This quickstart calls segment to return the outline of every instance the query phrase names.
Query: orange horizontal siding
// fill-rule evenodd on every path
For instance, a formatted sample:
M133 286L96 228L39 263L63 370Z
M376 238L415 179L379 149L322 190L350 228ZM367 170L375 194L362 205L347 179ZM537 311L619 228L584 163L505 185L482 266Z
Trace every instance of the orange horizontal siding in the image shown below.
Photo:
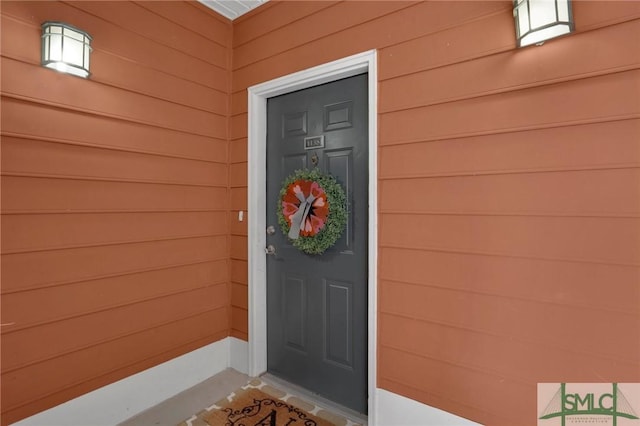
M231 259L247 260L247 250L248 238L245 236L236 235L232 235L230 242L230 249Z
M640 97L629 87L636 87L640 75L640 71L634 70L531 89L520 90L457 102L416 108L407 110L381 114L379 124L380 137L382 145L476 135L564 125L577 124L640 116ZM550 103L549 99L563 100Z
M461 64L502 52L510 51L509 57L513 56L515 44L513 15L494 8L494 13L488 12L470 19L462 25L450 25L451 20L442 20L434 27L434 31L425 31L422 37L407 38L387 47L380 50L379 76L381 80L453 64ZM635 19L640 16L640 9L636 2L616 1L606 2L597 1L572 8L577 31L592 30ZM558 42L553 48L549 42L544 50L552 50L541 55L539 51L532 49L518 51L518 58L533 56L539 61L546 61L552 53L558 49L564 53L568 53ZM571 48L571 57L577 56L576 60L580 63L580 57L586 52ZM469 2L458 2L461 11L470 11ZM503 2L486 2L485 4L501 5L509 8L510 4ZM487 76L505 72L505 69L494 69ZM431 19L438 19L443 12L438 11ZM508 69L519 64L514 61L508 64ZM598 43L590 48L599 49ZM427 52L430 54L416 54L416 52ZM464 12L458 12L461 17L465 16ZM614 51L619 47L611 46ZM558 59L558 55L551 55Z
M537 173L501 173L478 176L471 175L387 180L381 183L380 195L383 202L380 207L382 214L428 214L548 216L640 217L640 206L633 196L640 191L640 167L630 168ZM420 196L407 199L403 194L408 186L420 187ZM610 192L611 187L622 188L619 192Z
M227 78L222 71L217 69L213 71L221 79L213 89L199 83L187 80L147 67L142 64L128 60L114 53L101 50L93 50L91 57L92 71L91 80L112 86L122 88L180 104L193 108L197 108L215 113L224 114L227 106L224 88L224 82ZM2 15L2 25L5 31L9 36L3 47L3 55L21 61L34 64L38 64L40 60L40 47L38 43L40 36L40 26L4 15Z
M568 56L560 44L548 44L543 59L535 48L526 50L516 56L512 50L474 60L415 73L383 81L380 86L380 96L384 101L384 109L380 112L386 112L412 108L530 87L534 87L561 82L566 80L611 73L616 70L622 71L640 67L640 45L628 36L629 32L640 32L640 20L633 20L620 25L574 35L572 49L581 54ZM493 25L489 22L479 21L478 24ZM503 15L494 15L492 19L503 18ZM447 85L443 85L441 81L448 81ZM469 39L466 33L462 39ZM598 57L598 61L593 61L594 56ZM536 67L530 66L535 61ZM471 74L476 78L468 78Z
M556 344L544 341L544 335L538 326L534 327L535 333L516 340L506 341L501 334L488 333L481 329L481 324L459 326L453 322L447 322L435 313L431 315L434 319L414 319L383 312L380 322L381 335L385 337L381 345L421 356L437 359L446 359L458 366L490 372L513 381L526 381L529 374L534 374L544 380L551 382L559 375L578 377L583 374L582 367L571 362L578 353L588 359L595 371L612 368L611 377L624 378L625 371L634 364L625 359L616 359L615 364L598 353L592 353L589 349L584 353L585 346L562 348L568 339ZM472 313L474 307L482 303L483 296L465 295L461 294L456 299L456 304L464 305ZM584 317L572 317L576 310L559 308L549 310L550 319L558 314L572 316L571 324L584 321ZM521 325L519 316L515 314L516 309L527 303L515 304L513 311L501 314L510 318L515 327ZM588 333L596 334L596 330L582 330L575 324L573 330L566 330L567 333L575 332L588 341ZM445 340L442 335L446 335L447 344L433 345L426 347L419 342L425 339L435 342ZM531 353L541 347L545 348L544 354L531 358ZM437 292L423 292L432 296L441 297ZM472 322L474 318L469 318L468 323ZM447 289L439 292L448 293Z
M381 331L382 345L388 345L464 365L475 365L478 369L509 375L514 379L525 381L531 376L549 378L563 373L575 376L581 373L582 366L562 367L561 360L570 358L572 354L584 359L595 358L589 362L596 370L609 367L613 360L622 364L610 373L618 377L635 364L635 359L629 355L638 350L639 343L631 339L621 342L615 334L607 331L627 327L639 327L639 320L631 314L560 304L541 303L536 301L509 299L507 310L502 296L472 294L441 288L410 284L390 283L383 299L381 324L388 323ZM455 341L450 344L425 345L422 340L438 342L444 333L444 341ZM601 344L593 348L593 338L597 335ZM519 345L529 348L515 352ZM555 367L551 371L543 372L555 363ZM585 321L590 322L590 327L584 328ZM511 344L513 349L502 352ZM404 327L396 327L397 323L404 323ZM483 351L478 351L483 345L487 345ZM537 364L525 369L527 364ZM418 338L422 332L423 339Z
M231 303L232 307L236 307L246 310L248 309L247 286L242 284L234 283L232 284L231 299Z
M234 28L233 47L236 48L273 31L279 28L285 27L290 23L314 14L323 9L333 6L339 2L333 1L310 1L290 3L276 0L266 4L258 9L254 10L252 15L244 15L234 20Z
M248 202L247 197L247 188L232 188L230 191L230 208L233 210L246 210Z
M5 314L14 318L15 324L3 328L2 333L13 332L19 329L37 326L48 322L88 315L94 312L103 311L130 304L146 302L153 299L172 296L204 287L226 282L228 278L222 260L187 265L166 268L86 281L82 281L3 295L6 301ZM34 313L25 312L22 307L28 304L33 307ZM76 304L78 299L83 301L82 305Z
M143 37L163 46L183 53L202 61L222 68L226 68L227 49L225 44L217 43L181 25L175 25L172 20L150 12L141 5L131 2L117 2L106 8L99 2L74 2L73 6L82 11L95 15L99 15L101 19L119 27L123 30Z
M247 332L234 329L232 329L230 333L230 336L242 340L247 341L249 340L249 336Z
M350 25L342 31L332 32L323 28L332 28L331 20L336 19L333 15L328 19L319 20L319 33L313 35L313 41L290 50L281 50L272 56L243 68L234 67L233 80L233 94L245 87L346 56L375 48L379 49L431 32L437 32L483 15L506 9L508 3L496 2L454 2L450 4L443 2L345 2L340 6L351 12L340 20L350 19ZM362 11L372 8L379 11L379 15L362 19ZM255 50L253 55L260 56L262 52ZM379 4L387 3L387 8ZM311 22L314 27L318 24Z
M166 73L213 88L225 91L225 85L217 86L221 83L216 81L216 77L221 77L225 82L225 63L221 57L219 65L213 65L199 58L186 54L182 50L156 41L115 25L99 16L85 12L77 7L82 3L40 2L36 6L17 1L4 3L2 10L4 14L31 24L36 28L43 22L49 20L56 20L69 23L88 32L96 41L93 46L95 50L102 50L116 54L129 60ZM176 24L168 21L161 28L170 33ZM101 10L109 7L108 2L103 2L96 6ZM144 19L153 20L155 15L146 13ZM188 44L181 40L175 40L179 43ZM183 3L181 7L192 7ZM100 15L109 13L102 11ZM37 36L38 32L32 33Z
M230 164L229 169L229 184L231 188L238 187L243 187L243 188L247 186L247 162L242 163Z
M181 158L188 158L214 162L225 163L227 152L226 140L184 133L98 115L81 114L69 109L51 107L9 98L2 98L3 106L3 134L21 137L64 142L72 144L110 148L125 151L146 153ZM68 122L73 122L75 126L68 126Z
M65 106L80 112L86 112L184 132L208 137L226 138L226 117L145 96L127 90L92 83L83 79L68 80L69 77L39 66L35 66L11 59L2 58L3 78L3 94L21 99L37 99L41 102L55 106Z
M379 75L381 80L412 74L417 72L476 59L500 52L512 50L515 45L513 34L513 19L502 10L494 7L482 11L482 15L476 15L466 22L462 19L462 25L451 25L452 19L443 21L432 30L423 34L419 37L408 38L383 48L380 52L380 62ZM469 7L462 2L458 7L464 11ZM416 52L429 52L432 54L416 54Z
M628 229L637 229L640 224L640 218L557 217L483 216L383 214L381 219L380 244L384 246L423 249L451 250L456 252L518 256L538 258L640 266L640 247L637 233L630 233Z
M231 279L233 282L248 285L248 275L247 262L243 260L235 259L231 259Z
M615 0L608 2L585 2L585 4L573 9L575 25L577 31L585 31L606 26L614 25L632 19L640 18L640 3Z
M241 139L235 140L230 141L229 154L229 160L231 164L246 162L248 157L247 156L247 141L246 137Z
M440 250L414 250L406 248L382 248L380 255L381 281L407 283L459 291L463 293L484 294L509 298L535 301L541 304L566 304L580 307L629 313L637 312L637 299L640 295L640 290L637 285L637 266L579 262L566 262L558 260L459 252ZM616 292L603 292L602 288L607 287L609 282L616 282ZM392 298L396 300L407 296L398 295ZM421 265L423 268L412 268L411 265ZM443 304L441 309L449 309L448 305ZM387 303L382 297L380 303ZM505 307L509 306L505 299Z
M6 425L230 335L229 209L227 132L232 28L230 22L188 2L122 2L3 2L0 17L2 28L2 172L2 380L1 425ZM40 24L46 20L60 20L83 29L93 36L90 79L84 80L40 67Z
M231 97L231 114L234 115L240 114L248 110L248 105L247 94L243 91L239 91L232 94Z
M168 19L181 26L189 29L195 33L200 35L215 43L228 47L230 47L232 42L231 21L221 15L213 14L206 8L194 2L187 3L188 7L182 2L150 1L145 0L134 2L139 6L153 13Z
M234 139L241 138L246 138L248 130L246 125L247 119L247 113L243 113L241 114L232 116L230 121L231 121L230 125L231 133Z
M225 235L227 231L225 214L221 212L170 212L166 213L91 213L78 215L56 214L34 215L7 215L3 219L2 249L3 253L66 248L96 245L202 236Z
M247 309L236 306L231 306L231 313L232 335L242 339L242 334L247 333L245 330L248 330L248 313ZM240 334L233 334L234 331Z
M514 424L514 416L509 417L510 412L516 413L519 418L536 419L537 409L530 401L536 401L536 385L506 379L482 370L455 365L439 359L422 356L381 345L379 349L379 358L386 366L384 375L381 379L381 386L389 390L480 423L505 426ZM510 401L508 412L504 407L504 401ZM429 392L425 391L424 383L430 383Z
M176 293L172 295L114 307L107 310L97 310L89 314L67 318L41 324L37 327L26 328L14 333L8 332L3 335L3 342L14 349L3 356L2 373L25 367L34 363L42 362L52 358L147 329L152 329L166 323L198 313L225 307L228 299L227 285L223 283ZM36 307L47 302L34 296L31 303ZM117 320L120 318L129 318L126 322ZM103 326L109 324L108 330ZM100 334L95 331L103 329Z
M640 131L640 119L630 119L522 131L404 144L381 146L380 173L382 180L418 177L434 177L535 172L550 172L576 170L595 170L636 166L640 163L640 142L636 136Z
M227 190L223 187L213 187L186 185L168 185L157 183L139 183L89 180L79 180L72 178L58 178L54 179L37 177L3 176L2 196L2 213L87 213L110 212L154 212L199 211L225 211Z
M141 242L60 249L56 250L23 252L2 256L3 289L3 294L7 293L68 284L90 280L99 279L155 270L164 270L169 268L225 259L228 255L227 236L204 236ZM38 264L38 268L30 267ZM227 273L225 268L222 272Z
M35 410L40 411L121 379L227 336L227 313L223 308L213 311L205 312L170 322L155 329L125 336L115 341L107 342L33 365L26 369L15 370L5 375L2 385L5 413L2 420L10 423L27 416Z
M484 424L515 424L536 415L535 390L537 382L640 381L640 344L625 336L640 334L638 317L640 250L640 133L639 70L640 2L573 2L576 33L537 47L516 50L510 2L270 2L231 23L195 2L2 2L2 219L3 323L15 322L14 328L3 328L2 392L3 425L227 336L248 340L248 236L247 213L247 87L355 53L378 48L379 94L379 309L378 386ZM46 19L58 19L84 28L94 37L93 76L88 82L39 68L39 25ZM602 335L608 345L592 349L588 332ZM43 348L33 342L59 336ZM238 221L237 210L245 210L245 221ZM97 324L89 332L84 320Z
M248 219L246 211L243 210L244 219L241 223L238 219L238 211L235 210L230 213L229 220L230 231L231 235L248 236L248 230L247 221Z
M310 15L278 2L241 19L235 28L239 43L234 51L230 133L230 185L235 198L246 185L247 87L368 49L378 49L379 264L377 386L484 424L514 425L536 417L536 382L639 381L640 345L628 336L640 334L638 317L640 250L640 130L638 20L640 9L637 2L573 2L577 32L539 47L516 49L511 2L394 2L394 10L372 2L336 3ZM232 225L232 280L244 284L246 275L244 227ZM593 348L589 330L606 335L607 348ZM245 325L243 317L232 320L234 331ZM270 27L267 22L277 11L280 21ZM234 198L234 209L246 207Z
M316 11L312 14L297 20L289 21L285 27L277 28L267 32L243 45L234 46L233 55L233 69L237 70L255 62L272 57L276 54L302 46L306 46L315 40L329 34L341 32L355 25L352 16L357 15L361 22L366 22L391 12L411 5L411 3L400 1L394 2L369 2L366 8L356 2L340 2L325 8ZM293 32L298 37L290 37ZM240 33L242 29L234 29Z
M4 174L13 174L68 177L87 179L107 179L163 183L226 187L227 169L226 164L157 156L66 144L49 143L42 141L15 138L4 136L3 143L2 169Z

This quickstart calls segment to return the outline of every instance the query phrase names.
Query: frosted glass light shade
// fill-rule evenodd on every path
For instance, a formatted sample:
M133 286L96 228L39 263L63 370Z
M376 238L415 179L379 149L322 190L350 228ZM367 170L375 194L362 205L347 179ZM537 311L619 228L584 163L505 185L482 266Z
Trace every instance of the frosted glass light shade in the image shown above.
M92 38L85 32L69 25L59 22L53 22L49 21L42 24L42 41L41 64L46 67L81 77L86 78L89 76L89 63L91 48L91 42Z
M514 13L516 33L518 47L522 47L533 44L540 44L549 39L572 32L574 28L573 18L571 8L571 0L514 0Z

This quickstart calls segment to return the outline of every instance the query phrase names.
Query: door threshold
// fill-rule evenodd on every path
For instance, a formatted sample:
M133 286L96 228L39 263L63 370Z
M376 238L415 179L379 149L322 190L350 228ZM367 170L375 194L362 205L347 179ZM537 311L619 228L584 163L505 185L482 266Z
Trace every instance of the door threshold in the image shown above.
M295 395L314 404L323 409L343 417L355 424L366 426L368 421L367 415L358 412L327 399L300 386L291 383L270 373L265 373L259 377L264 382L274 387L290 394Z

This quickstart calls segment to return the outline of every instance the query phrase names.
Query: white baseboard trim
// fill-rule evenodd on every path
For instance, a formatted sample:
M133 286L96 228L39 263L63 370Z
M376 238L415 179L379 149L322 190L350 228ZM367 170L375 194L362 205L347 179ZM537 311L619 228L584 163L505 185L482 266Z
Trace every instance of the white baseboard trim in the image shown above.
M249 370L249 343L233 337L228 337L146 370L96 390L13 424L12 426L85 426L90 418L92 426L105 426L116 425L194 386L229 367L246 374ZM425 405L397 394L376 387L373 411L368 418L378 426L423 426L427 425L448 426L478 426L479 424L439 409Z
M90 422L94 426L116 425L205 380L229 367L245 373L248 369L247 343L235 338L229 337L213 343L161 364L106 386L13 424L21 426L85 426Z
M376 398L375 417L377 426L478 426L479 424L472 421L424 404L380 388L376 388Z
M229 359L230 361L229 366L237 371L245 374L249 374L249 355L248 342L238 339L234 337L229 337Z

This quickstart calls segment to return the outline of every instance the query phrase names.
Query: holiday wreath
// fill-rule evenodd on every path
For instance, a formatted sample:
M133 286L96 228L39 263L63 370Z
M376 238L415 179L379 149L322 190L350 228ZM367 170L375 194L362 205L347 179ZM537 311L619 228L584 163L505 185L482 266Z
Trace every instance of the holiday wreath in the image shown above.
M347 216L345 207L346 201L345 191L332 176L321 173L318 169L311 170L305 169L296 171L284 180L280 193L280 202L278 206L278 221L283 232L290 240L295 247L308 254L321 254L335 244L342 233L346 224Z

